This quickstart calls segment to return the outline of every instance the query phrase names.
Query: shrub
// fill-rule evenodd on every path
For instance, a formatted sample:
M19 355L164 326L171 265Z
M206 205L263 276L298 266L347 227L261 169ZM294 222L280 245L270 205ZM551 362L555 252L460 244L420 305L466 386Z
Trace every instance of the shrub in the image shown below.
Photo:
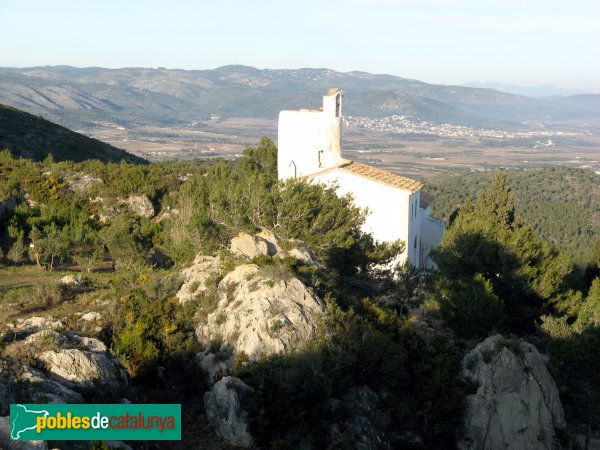
M445 293L445 297L440 302L440 313L445 322L454 332L457 336L467 339L487 337L493 330L498 330L502 328L505 320L503 303L492 291L491 284L480 275L476 275L471 281L458 283Z
M122 359L124 365L132 377L155 375L158 365L167 366L185 361L199 348L193 337L189 311L177 303L177 299L161 297L151 298L139 290L121 298L116 313L116 322L113 334L113 349Z

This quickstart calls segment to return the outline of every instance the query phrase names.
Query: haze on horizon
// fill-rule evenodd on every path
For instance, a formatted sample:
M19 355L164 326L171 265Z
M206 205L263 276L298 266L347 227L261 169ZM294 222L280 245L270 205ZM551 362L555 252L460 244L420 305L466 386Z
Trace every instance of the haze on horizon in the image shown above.
M491 0L484 2L473 0L355 0L320 2L314 1L228 0L213 2L140 0L91 2L27 0L0 0L0 15L3 25L0 29L0 66L24 67L47 65L97 66L112 68L139 66L190 69L206 69L231 64L277 69L308 67L324 67L341 71L360 70L375 73L384 73L440 84L463 84L471 82L490 82L522 86L548 85L585 92L600 93L600 59L594 57L600 37L600 3L594 0L574 0L570 2L531 0Z

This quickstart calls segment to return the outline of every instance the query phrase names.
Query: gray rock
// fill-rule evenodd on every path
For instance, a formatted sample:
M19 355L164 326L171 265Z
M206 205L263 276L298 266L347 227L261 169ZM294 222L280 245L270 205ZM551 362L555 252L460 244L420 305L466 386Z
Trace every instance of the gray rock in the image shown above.
M281 244L280 240L271 230L264 229L255 236L262 239L267 243L268 253L269 256L273 256L283 253L283 251L280 245Z
M459 444L460 449L509 449L513 450L558 449L562 447L556 433L566 428L564 416L556 385L546 367L544 359L533 345L521 340L508 340L499 335L487 338L465 356L461 364L461 374L468 381L478 386L475 393L467 397L464 421L464 438Z
M9 450L47 450L48 448L46 441L39 440L31 441L10 440L10 416L5 416L0 418L0 449Z
M97 197L89 200L91 204L97 204L97 212L96 216L100 222L105 224L111 222L112 218L116 216L117 212L115 200L99 197Z
M45 329L53 329L55 330L63 327L63 323L61 320L55 319L51 317L41 317L35 316L23 320L18 323L17 329L22 330L29 329L33 331L37 331Z
M201 324L196 330L199 338L205 342L220 342L224 345L232 347L236 353L245 353L251 361L261 356L288 351L302 347L314 337L322 314L326 305L298 279L291 274L283 274L272 276L263 272L254 264L239 265L222 279L218 287L219 303L217 309L209 315L207 324Z
M392 447L386 432L379 429L380 418L383 414L381 410L381 402L376 393L366 386L351 388L336 404L335 411L341 418L333 424L330 434L330 448L352 448L360 450L373 450Z
M152 203L148 197L144 195L129 196L123 203L127 205L131 212L141 217L151 218L155 215L155 211L154 207Z
M41 353L37 358L44 363L51 378L70 388L87 387L92 387L95 385L105 385L116 387L123 383L125 379L123 372L115 364L109 357L102 353L93 352L85 350L71 349L56 351L48 351Z
M288 251L288 255L308 265L314 266L318 266L318 261L317 257L312 250L306 243L299 241L295 241L295 247Z
M81 316L81 319L86 321L88 322L92 322L99 321L102 317L101 313L93 311L89 311L91 312L86 313Z
M18 319L16 326L10 326L11 330L2 335L1 341L6 343L25 339L28 336L41 330L54 330L62 328L64 326L62 321L60 320L49 317L39 317L35 316L27 319Z
M75 276L71 275L66 275L60 279L60 284L67 286L74 287L80 285L80 282Z
M83 397L72 389L56 381L49 379L41 370L29 367L25 367L18 380L25 382L34 389L31 394L34 403L83 403Z
M0 364L0 413L8 413L8 404L17 402L26 403L79 403L83 402L83 397L78 393L66 387L55 381L48 379L44 373L38 369L30 367L18 362L10 361L10 368L4 364Z
M207 347L204 351L195 355L194 362L201 368L205 375L207 383L211 385L219 378L227 374L233 362L234 358L231 351L220 351L216 353L212 352L210 347Z
M104 181L102 179L94 177L87 173L79 172L75 173L66 179L70 189L77 193L83 194L87 193L92 187L96 186L100 186L104 185Z
M270 255L270 249L272 252L273 245L261 237L251 235L245 232L241 232L231 240L230 250L234 255L243 256L252 259L261 255Z
M220 261L218 257L198 255L191 266L181 271L181 276L183 283L176 296L181 304L183 304L197 297L207 290L206 282L210 276L219 272L220 268L219 263Z
M28 344L35 346L45 345L56 346L62 346L67 344L68 340L66 336L53 330L42 330L28 336L24 341Z
M85 337L72 333L64 334L51 330L43 330L30 335L26 338L25 342L38 348L41 346L53 346L59 348L68 348L73 347L82 348L90 351L102 353L107 352L107 346L101 341L95 338Z
M248 415L243 406L247 398L253 394L253 389L237 378L231 377L225 377L213 385L210 391L206 392L203 398L206 415L211 426L215 429L216 433L224 439L227 444L234 446L245 448L250 448L253 443L253 439L249 432L247 420Z
M69 334L68 337L71 343L76 345L77 347L82 348L94 352L104 353L108 351L106 344L100 340L95 338L88 337L82 336L75 334Z

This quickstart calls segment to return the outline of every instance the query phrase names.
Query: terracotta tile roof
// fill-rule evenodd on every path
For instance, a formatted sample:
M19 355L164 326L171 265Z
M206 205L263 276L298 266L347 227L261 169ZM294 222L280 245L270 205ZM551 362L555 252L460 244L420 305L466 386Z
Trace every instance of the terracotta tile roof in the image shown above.
M331 96L336 94L341 90L338 88L330 88L327 92L325 96Z
M397 175L388 171L370 166L357 162L349 160L344 160L337 168L343 171L350 173L385 184L405 190L414 193L418 191L423 187L423 183L419 181Z

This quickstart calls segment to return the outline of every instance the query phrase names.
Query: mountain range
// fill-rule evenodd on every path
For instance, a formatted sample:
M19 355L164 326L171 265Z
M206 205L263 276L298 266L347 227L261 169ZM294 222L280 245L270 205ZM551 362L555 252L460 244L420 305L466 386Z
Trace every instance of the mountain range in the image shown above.
M587 128L600 128L600 94L586 94L555 98L533 98L505 93L494 89L436 85L399 77L361 72L338 72L327 69L296 69L276 70L230 65L211 70L192 70L137 68L108 69L95 67L81 68L66 66L53 66L26 68L0 68L0 102L37 114L66 126L77 129L99 121L110 121L124 126L146 124L168 125L207 119L212 115L223 117L249 117L275 119L280 110L320 106L322 94L331 86L344 89L344 114L353 116L384 117L394 115L404 115L416 120L491 128L523 128L543 126Z

